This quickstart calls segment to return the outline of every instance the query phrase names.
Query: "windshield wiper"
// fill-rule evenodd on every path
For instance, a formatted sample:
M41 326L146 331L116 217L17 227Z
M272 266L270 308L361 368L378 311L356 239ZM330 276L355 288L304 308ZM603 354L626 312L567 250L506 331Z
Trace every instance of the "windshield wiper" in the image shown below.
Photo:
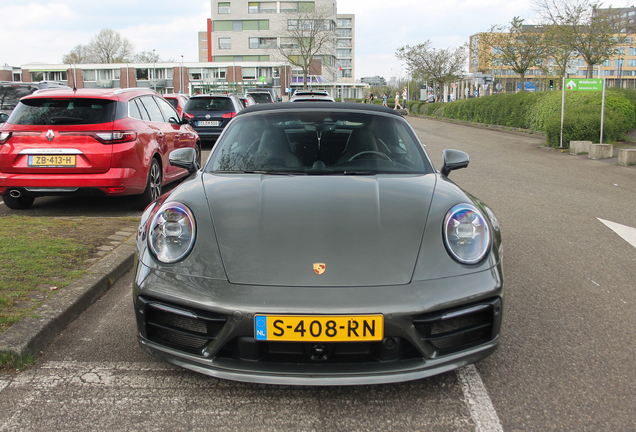
M347 170L342 172L342 174L347 175L377 175L379 171L363 170Z
M300 175L306 175L306 173L297 171L287 171L265 170L216 170L211 173L222 173L245 174L252 174L275 175L285 175L289 176Z

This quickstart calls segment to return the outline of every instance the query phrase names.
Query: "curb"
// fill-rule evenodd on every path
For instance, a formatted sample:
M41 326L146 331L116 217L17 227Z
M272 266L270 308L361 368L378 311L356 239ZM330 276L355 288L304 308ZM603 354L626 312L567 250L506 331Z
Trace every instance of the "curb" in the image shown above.
M48 299L29 316L23 318L0 335L0 352L10 352L21 356L27 354L38 355L60 333L83 312L96 301L118 280L122 277L133 267L136 235L132 236L99 261L87 269L87 273L79 279L72 282L65 288Z

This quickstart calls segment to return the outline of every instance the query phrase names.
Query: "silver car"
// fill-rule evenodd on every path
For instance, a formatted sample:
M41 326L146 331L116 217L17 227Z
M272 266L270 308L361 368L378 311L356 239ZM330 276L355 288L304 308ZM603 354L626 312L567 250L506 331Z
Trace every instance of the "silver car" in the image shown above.
M173 151L170 163L189 170L193 174L173 191L159 199L144 212L139 229L133 293L139 344L144 350L168 362L219 378L259 383L305 385L343 385L397 382L423 378L472 363L493 353L499 344L503 309L503 281L500 227L491 208L447 179L450 172L468 166L468 156L461 151L445 150L442 170L435 170L416 134L402 116L385 107L360 104L306 103L253 105L238 113L223 133L204 167L198 171L192 149Z

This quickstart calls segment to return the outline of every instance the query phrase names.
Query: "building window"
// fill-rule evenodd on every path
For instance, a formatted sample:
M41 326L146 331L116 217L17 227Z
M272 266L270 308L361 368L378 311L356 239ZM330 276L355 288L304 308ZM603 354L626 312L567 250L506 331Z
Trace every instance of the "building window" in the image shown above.
M231 49L231 38L219 38L218 41L218 45L219 49Z
M614 67L616 68L624 66L624 60L622 59L617 59L615 60L614 61Z
M218 5L218 14L229 14L231 13L230 2L219 2Z
M255 80L256 78L256 68L254 67L243 67L244 68L241 68L243 80Z
M248 13L276 13L277 11L276 2L248 2Z
M338 49L337 52L337 57L342 58L350 58L351 56L352 50L350 49Z
M340 18L337 20L338 26L339 27L350 27L352 26L352 22L351 18Z
M84 70L83 73L84 81L96 81L97 79L95 70Z
M349 28L340 28L336 29L336 35L339 37L351 37L352 35L352 30Z
M352 47L352 43L351 39L338 39L336 43L336 47L341 48Z
M233 31L238 32L246 30L257 30L261 31L265 30L269 30L269 20L233 20L235 21L227 20L215 20L213 23L213 31L217 32L220 31Z
M315 2L280 2L280 13L295 13L299 12L306 13L310 13L315 12Z
M249 38L249 49L259 49L276 48L276 42L277 42L276 38L254 38Z
M136 69L136 79L139 81L149 80L149 69L145 68L141 68L143 69Z

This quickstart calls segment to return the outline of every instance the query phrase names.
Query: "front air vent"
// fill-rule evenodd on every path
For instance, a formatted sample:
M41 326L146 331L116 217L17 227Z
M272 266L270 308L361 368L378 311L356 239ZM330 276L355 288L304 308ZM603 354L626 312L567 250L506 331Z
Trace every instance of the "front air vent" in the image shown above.
M222 316L199 310L185 308L146 298L140 297L138 311L144 321L145 335L151 341L189 353L201 355L203 349L214 340L225 324L226 319Z
M413 323L423 342L429 345L435 352L435 357L449 354L473 347L487 342L495 338L499 331L501 320L501 299L497 298L461 308L421 315L413 319Z

